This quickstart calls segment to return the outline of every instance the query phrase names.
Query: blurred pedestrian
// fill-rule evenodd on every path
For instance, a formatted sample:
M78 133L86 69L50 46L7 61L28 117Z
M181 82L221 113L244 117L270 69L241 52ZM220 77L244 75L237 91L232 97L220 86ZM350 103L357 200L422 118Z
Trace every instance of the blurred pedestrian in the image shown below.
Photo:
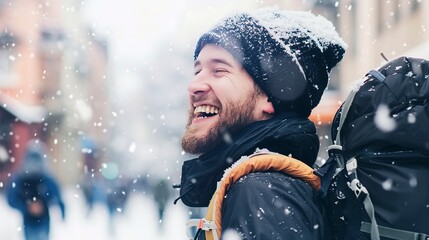
M163 226L163 222L166 204L170 198L170 190L171 184L170 184L164 179L160 179L153 190L154 192L154 198L156 202L158 209L158 214L160 226L161 227Z
M50 225L50 219L49 206L58 205L60 209L63 221L65 218L65 206L62 199L59 186L57 182L49 170L47 164L48 158L46 146L39 140L30 140L27 145L21 167L16 174L14 174L8 183L6 193L8 202L11 207L15 208L21 212L23 219L23 227L26 240L45 240L49 239Z
M124 212L126 203L129 197L129 185L127 180L123 178L116 178L116 179L108 181L106 185L107 191L106 189L107 197L107 206L109 214L109 225L110 225L109 229L111 234L114 235L116 234L114 220L116 216L121 214Z
M95 204L99 204L106 205L107 201L106 185L105 180L100 173L101 165L101 154L99 149L97 145L93 139L89 137L85 137L81 142L81 146L83 155L82 157L84 167L83 171L82 188L83 193L87 207L87 213L89 214L93 208Z
M109 214L112 216L116 214L117 213L122 213L125 207L129 194L129 188L126 180L121 178L120 179L118 178L119 179L111 180L107 185L107 205L109 210Z

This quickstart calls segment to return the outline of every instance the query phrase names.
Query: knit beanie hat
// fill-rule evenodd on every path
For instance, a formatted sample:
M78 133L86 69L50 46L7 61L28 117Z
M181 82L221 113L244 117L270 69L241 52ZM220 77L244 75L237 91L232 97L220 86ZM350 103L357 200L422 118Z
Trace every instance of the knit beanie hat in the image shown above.
M206 44L214 44L222 47L231 53L234 57L244 68L268 97L273 104L276 112L293 111L309 117L312 109L320 102L322 94L328 83L330 70L341 60L347 46L339 36L331 22L320 16L316 16L309 12L293 11L283 11L272 8L266 8L250 13L239 13L224 19L209 31L201 36L197 43L194 55L194 61L198 58L199 53Z

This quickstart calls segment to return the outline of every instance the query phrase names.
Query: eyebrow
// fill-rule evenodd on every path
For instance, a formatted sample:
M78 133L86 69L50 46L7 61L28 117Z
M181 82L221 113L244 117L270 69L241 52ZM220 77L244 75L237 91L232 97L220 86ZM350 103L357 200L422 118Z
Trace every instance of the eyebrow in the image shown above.
M234 66L226 60L218 58L213 58L215 59L211 59L210 58L209 63L217 63L224 64L232 68L234 68ZM194 67L195 67L202 64L201 63L199 60L198 60L194 62Z

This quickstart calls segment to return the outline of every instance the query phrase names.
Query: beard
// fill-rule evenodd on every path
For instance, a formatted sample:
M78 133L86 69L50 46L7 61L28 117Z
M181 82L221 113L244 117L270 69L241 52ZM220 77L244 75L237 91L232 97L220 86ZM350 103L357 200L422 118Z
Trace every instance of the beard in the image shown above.
M256 104L255 96L249 98L249 100L241 104L231 103L227 105L224 112L219 113L219 121L207 131L207 133L201 136L194 136L195 130L190 126L192 121L193 110L190 110L188 123L183 137L182 138L182 149L186 152L192 154L202 154L208 152L224 142L229 143L233 140L230 137L251 123L255 121L252 114Z

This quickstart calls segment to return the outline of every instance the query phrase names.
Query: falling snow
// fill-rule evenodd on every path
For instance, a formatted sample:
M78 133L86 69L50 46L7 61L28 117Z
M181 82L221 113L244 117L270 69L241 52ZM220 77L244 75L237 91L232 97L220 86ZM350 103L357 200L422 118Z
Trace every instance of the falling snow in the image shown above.
M128 150L130 153L134 153L134 152L136 149L136 143L134 142L132 142L129 147Z
M382 184L383 189L387 191L390 191L392 189L393 185L393 181L392 179L389 179L385 180Z
M390 116L390 110L386 105L380 104L377 109L374 120L377 127L379 129L384 132L389 132L393 131L396 127L396 121L391 117Z

